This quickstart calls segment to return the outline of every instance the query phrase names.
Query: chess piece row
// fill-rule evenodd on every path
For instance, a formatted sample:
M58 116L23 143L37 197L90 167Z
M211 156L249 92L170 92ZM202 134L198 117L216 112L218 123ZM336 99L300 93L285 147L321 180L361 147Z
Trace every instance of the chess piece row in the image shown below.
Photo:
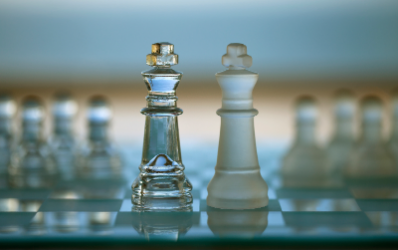
M53 130L48 140L43 134L43 127L46 114L41 100L34 96L28 96L21 103L19 119L21 128L20 136L16 138L14 131L13 121L17 108L15 101L8 94L1 94L0 99L0 171L9 174L11 184L17 186L29 186L34 187L48 185L57 178L70 178L75 175L82 177L99 177L120 174L121 168L120 158L109 140L108 129L111 118L111 110L105 98L98 96L91 98L87 114L89 133L87 142L84 146L74 137L73 122L77 109L77 105L70 95L64 94L56 95L52 108Z
M387 141L382 137L383 125L384 106L380 98L370 95L363 98L360 102L360 134L358 139L355 134L356 102L353 94L347 90L337 92L334 109L334 132L327 146L323 149L316 140L316 127L318 116L318 112L315 99L309 96L300 97L296 103L296 113L295 126L296 132L293 145L283 159L283 165L281 171L285 178L309 178L321 180L322 178L335 175L350 178L395 177L398 173L398 92L394 92L392 99L392 132Z

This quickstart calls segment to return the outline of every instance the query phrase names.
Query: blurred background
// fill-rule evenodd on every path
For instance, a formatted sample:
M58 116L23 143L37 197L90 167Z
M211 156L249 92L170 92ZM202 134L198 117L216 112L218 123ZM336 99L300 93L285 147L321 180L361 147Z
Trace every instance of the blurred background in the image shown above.
M139 110L145 106L146 88L139 72L150 69L145 64L145 56L150 53L152 43L167 41L175 45L175 53L179 54L180 63L174 68L185 73L177 92L179 99L178 106L185 110L179 121L182 147L205 141L216 147L218 141L220 120L215 112L221 105L221 91L215 79L215 73L225 70L220 60L229 43L242 43L248 46L248 54L253 57L253 65L249 70L259 73L260 77L254 92L254 104L260 113L255 119L257 142L291 142L294 134L294 100L304 94L315 96L320 109L318 135L321 142L327 142L333 129L332 120L333 97L337 89L350 89L358 99L367 94L375 94L384 100L385 137L390 133L390 91L397 86L398 72L398 1L394 0L300 0L245 0L193 1L171 0L166 1L94 0L1 0L0 5L0 91L10 91L18 102L29 93L42 97L49 112L53 94L59 91L70 91L79 103L79 111L75 126L77 134L86 136L85 111L89 97L98 94L104 95L109 99L114 112L112 128L112 135L115 141L142 144L144 128L144 119ZM51 119L47 119L47 133L51 130Z

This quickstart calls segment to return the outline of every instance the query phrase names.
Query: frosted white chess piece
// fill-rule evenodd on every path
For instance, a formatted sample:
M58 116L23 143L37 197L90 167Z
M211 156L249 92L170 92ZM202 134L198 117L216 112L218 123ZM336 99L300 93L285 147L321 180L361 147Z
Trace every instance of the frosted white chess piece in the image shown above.
M267 206L268 204L268 188L266 183L260 173L260 167L258 161L255 137L254 124L254 116L258 114L257 110L253 108L252 91L258 79L258 74L245 70L252 65L252 60L251 56L247 55L247 47L242 44L233 43L228 45L227 52L222 58L222 64L229 69L215 75L223 93L222 100L222 108L216 112L221 118L221 124L219 144L217 164L215 168L215 174L208 186L208 192L207 203L209 206L226 209L250 209Z
M53 134L50 140L50 144L56 161L57 167L61 173L64 178L68 178L72 177L73 171L76 163L77 153L77 143L76 143L73 131L73 124L74 118L77 112L77 105L70 95L66 93L59 93L55 95L52 109L53 121Z
M13 144L13 122L13 118L16 112L16 106L14 101L9 94L0 94L0 174L7 172L8 166L10 162L10 157L11 151Z
M351 154L355 144L354 125L354 121L356 110L355 100L353 95L350 91L346 90L341 90L336 93L335 99L334 114L334 132L332 137L327 148L327 168L330 173L334 174L341 175L344 167L348 165Z
M395 158L395 162L398 167L398 90L397 88L394 92L393 90L392 99L392 130L389 141L389 146Z
M58 171L52 154L50 148L47 143L43 138L43 125L45 113L42 103L37 97L29 96L24 99L21 110L22 130L22 137L17 149L12 152L11 163L9 167L10 181L11 185L19 187L43 187L53 185L58 175Z
M315 181L325 178L326 174L325 159L324 152L318 144L316 140L316 126L318 114L317 106L315 100L309 96L303 96L298 99L296 105L296 115L295 119L296 131L294 143L283 159L283 165L281 171L282 176L285 180L287 182L291 183L302 180L308 180Z
M394 158L388 146L384 141L382 135L382 126L383 106L380 98L373 96L366 96L361 103L361 120L362 118L361 136L350 160L350 164L345 170L345 176L350 178L365 177L369 178L372 177L392 177L397 175L397 167L396 169Z
M78 177L99 179L108 178L118 178L121 176L122 166L121 158L119 153L111 142L108 133L112 115L111 109L106 99L101 96L95 96L90 99L87 115L89 135L88 138L88 147L83 151L78 166L77 173Z

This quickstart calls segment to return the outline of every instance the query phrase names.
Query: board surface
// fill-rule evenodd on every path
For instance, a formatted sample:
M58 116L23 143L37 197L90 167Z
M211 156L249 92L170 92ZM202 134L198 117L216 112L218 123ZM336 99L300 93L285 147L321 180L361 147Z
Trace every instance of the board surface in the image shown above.
M370 242L377 243L397 241L398 235L398 182L393 180L339 181L333 184L300 187L296 186L285 186L277 173L280 159L285 149L259 145L258 150L262 173L269 186L269 203L267 207L251 210L222 210L206 206L207 184L213 175L217 152L214 148L203 145L199 147L187 147L183 153L183 161L186 167L186 174L192 183L194 200L191 212L132 212L130 185L138 173L138 165L140 158L139 147L122 147L126 159L125 180L79 180L75 179L58 181L54 187L33 189L8 187L6 175L1 177L0 202L0 244L59 244L80 244L85 241L94 244L110 243L131 244L138 242L170 241L196 244L200 242L234 242L262 244L283 244L287 242L302 242L309 243L321 240L340 243L349 242L368 244Z

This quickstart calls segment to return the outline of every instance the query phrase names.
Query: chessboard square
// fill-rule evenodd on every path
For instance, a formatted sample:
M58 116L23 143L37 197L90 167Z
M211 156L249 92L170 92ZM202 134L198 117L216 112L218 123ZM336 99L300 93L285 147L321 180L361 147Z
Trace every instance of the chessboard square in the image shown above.
M35 212L16 212L12 213L4 212L0 212L0 230L1 232L1 228L5 227L16 226L24 226L28 224L36 214Z
M303 199L299 200L291 199L280 199L279 202L283 212L291 211L310 212L318 212L339 211L360 211L358 206L354 199Z
M246 211L282 211L279 203L278 200L269 200L268 205L264 207L253 209L249 209ZM215 208L207 205L207 201L205 200L200 200L200 211L226 211L224 212L233 211L237 211L239 210L229 209L225 209Z
M131 212L132 210L133 205L131 199L124 199L121 206L119 211L122 212Z
M191 192L193 198L196 199L200 199L201 197L201 193L200 189L193 189Z
M54 211L55 212L64 211L97 212L119 211L122 204L122 200L107 200L102 200L49 200L45 201L39 211L46 212L50 212Z
M305 212L307 213L299 212L283 212L283 217L287 226L294 227L306 228L313 227L329 227L338 228L357 227L361 228L372 227L372 224L368 217L362 212Z
M367 216L375 226L390 227L390 226L394 227L398 226L398 212L365 212L365 213Z
M362 211L398 211L398 199L396 200L386 199L388 200L376 199L358 199L357 202Z
M273 199L277 199L276 193L274 189L270 188L268 190L268 197L270 200Z
M356 199L398 199L398 188L393 188L367 187L364 187L360 188L350 188L351 192Z
M283 217L282 212L278 212L272 211L268 213L268 226L285 226L285 222Z
M338 199L353 198L351 194L348 189L334 188L330 188L332 189L326 188L315 189L313 188L283 188L276 190L277 197L280 199Z
M132 190L131 187L124 190L124 195L123 199L131 199L132 194Z
M51 190L47 189L3 189L1 190L0 191L0 199L7 198L23 199L36 200L41 200L45 199L50 196Z

